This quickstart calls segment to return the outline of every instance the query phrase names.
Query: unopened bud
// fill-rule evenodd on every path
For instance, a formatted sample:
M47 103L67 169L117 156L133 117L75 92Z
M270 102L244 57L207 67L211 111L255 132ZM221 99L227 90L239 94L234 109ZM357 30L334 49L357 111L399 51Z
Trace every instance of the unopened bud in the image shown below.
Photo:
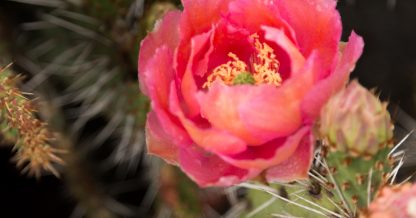
M393 134L393 127L387 107L387 103L383 103L371 92L362 86L356 81L352 81L346 88L332 97L324 107L321 112L321 117L320 134L338 151L346 152L352 156L363 156L374 155L380 148L385 146L392 138Z

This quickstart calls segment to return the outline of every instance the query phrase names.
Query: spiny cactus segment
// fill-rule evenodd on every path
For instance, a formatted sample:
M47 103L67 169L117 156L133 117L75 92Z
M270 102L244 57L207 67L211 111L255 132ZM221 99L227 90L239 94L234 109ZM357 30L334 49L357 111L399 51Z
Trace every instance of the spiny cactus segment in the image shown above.
M53 137L50 131L46 128L46 124L42 122L34 115L35 109L32 101L26 98L23 92L16 88L22 77L14 76L9 70L10 65L0 70L0 122L2 127L1 132L9 142L15 143L14 148L16 154L14 159L19 168L23 168L23 172L27 172L31 175L40 176L42 170L46 170L52 173L56 176L59 176L59 172L55 169L54 164L64 164L62 159L57 155L65 151L50 146L49 144Z
M394 170L392 166L396 163L397 158L392 147L393 126L386 108L387 104L382 102L371 92L360 85L356 81L352 81L347 87L331 98L322 111L318 131L319 144L316 151L313 166L309 173L309 180L303 181L298 181L288 184L273 185L269 187L258 184L245 184L244 186L250 188L248 199L252 199L253 208L263 208L259 210L252 210L248 217L263 217L272 214L278 217L343 217L350 218L357 217L364 213L382 187L389 185L397 173L397 166ZM254 188L263 192L253 191ZM272 199L267 195L273 195Z

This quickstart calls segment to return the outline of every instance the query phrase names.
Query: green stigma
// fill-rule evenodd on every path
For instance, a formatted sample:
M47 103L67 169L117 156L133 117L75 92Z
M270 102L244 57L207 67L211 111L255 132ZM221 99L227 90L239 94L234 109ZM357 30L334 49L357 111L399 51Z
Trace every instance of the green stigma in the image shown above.
M254 78L250 72L243 72L239 74L233 79L233 85L238 85L249 84L254 85L255 83L255 82Z

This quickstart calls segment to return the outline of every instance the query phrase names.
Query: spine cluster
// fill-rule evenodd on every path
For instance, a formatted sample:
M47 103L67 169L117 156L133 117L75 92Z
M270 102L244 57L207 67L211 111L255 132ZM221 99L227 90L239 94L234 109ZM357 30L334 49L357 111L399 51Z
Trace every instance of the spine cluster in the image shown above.
M15 143L14 148L16 154L14 159L19 168L23 168L23 172L27 172L31 175L40 176L43 169L48 171L59 177L59 174L53 165L56 163L63 164L62 159L57 154L64 151L51 147L49 143L52 139L52 133L46 128L46 124L39 120L34 113L36 111L32 101L26 98L23 94L17 87L17 85L21 79L19 76L15 76L11 74L7 67L0 71L0 121L3 127L0 131L4 134L6 139Z

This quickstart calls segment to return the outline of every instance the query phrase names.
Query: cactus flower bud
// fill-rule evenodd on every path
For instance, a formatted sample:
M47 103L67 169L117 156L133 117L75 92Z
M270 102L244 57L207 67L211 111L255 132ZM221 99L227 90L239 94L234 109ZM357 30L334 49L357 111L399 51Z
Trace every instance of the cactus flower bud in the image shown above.
M387 103L383 103L371 92L362 86L356 81L352 81L346 88L335 95L329 100L321 112L321 118L320 133L329 143L335 150L346 152L353 157L362 156L372 156L379 150L380 146L385 146L393 135L393 126L391 123L390 116L387 110Z
M369 218L416 218L416 186L408 183L403 185L391 187L384 187L379 193L377 197L369 206L367 210L362 217Z

